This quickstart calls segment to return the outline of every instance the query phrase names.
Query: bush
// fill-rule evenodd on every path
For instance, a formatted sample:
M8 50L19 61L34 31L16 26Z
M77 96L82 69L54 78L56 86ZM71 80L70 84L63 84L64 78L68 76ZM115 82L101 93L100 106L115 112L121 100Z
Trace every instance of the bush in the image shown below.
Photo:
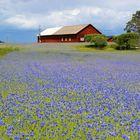
M113 36L113 41L117 43L118 45L119 46L115 49L123 50L127 50L135 48L137 48L139 44L139 40L140 38L139 34L135 33L124 33L126 34L122 34L118 36L114 37Z
M100 34L93 34L91 35L86 35L85 37L85 41L87 42L89 42L95 45L92 46L99 47L105 47L107 44L107 39L104 35Z
M102 35L96 35L92 38L92 42L96 43L95 44L95 47L105 47L107 45L107 41L106 37L105 37Z
M84 37L84 38L86 42L91 42L93 37L93 35L91 34L87 35Z
M116 49L120 46L118 44L114 43L110 44L106 47Z

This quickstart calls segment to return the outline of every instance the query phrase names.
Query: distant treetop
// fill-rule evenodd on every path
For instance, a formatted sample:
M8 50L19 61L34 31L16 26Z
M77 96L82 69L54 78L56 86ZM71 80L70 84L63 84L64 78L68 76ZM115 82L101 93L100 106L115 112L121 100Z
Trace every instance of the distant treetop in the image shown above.
M140 11L136 11L135 15L134 13L132 17L132 18L126 25L125 29L124 30L128 32L136 32L140 34Z

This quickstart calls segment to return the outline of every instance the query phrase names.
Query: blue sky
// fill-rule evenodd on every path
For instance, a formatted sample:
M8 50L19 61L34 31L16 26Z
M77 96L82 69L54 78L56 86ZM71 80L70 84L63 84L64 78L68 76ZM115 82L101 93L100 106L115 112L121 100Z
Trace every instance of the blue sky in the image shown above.
M116 35L122 33L124 28L126 24L131 18L133 13L140 9L140 0L0 0L0 40L2 40L10 42L23 43L36 42L36 35L38 32L39 25L41 25L41 29L43 30L49 27L54 27L66 25L86 24L90 23L92 24L103 33L107 35Z

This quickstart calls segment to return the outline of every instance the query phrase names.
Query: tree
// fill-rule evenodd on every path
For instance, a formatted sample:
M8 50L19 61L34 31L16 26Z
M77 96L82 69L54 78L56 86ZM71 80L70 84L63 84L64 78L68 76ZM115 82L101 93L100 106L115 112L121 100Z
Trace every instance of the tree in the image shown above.
M132 18L127 24L124 30L128 32L136 32L140 34L140 11L136 11L135 15L134 13L132 17Z
M139 39L140 37L138 33L130 32L132 33L127 33L119 35L120 36L115 36L113 39L114 42L117 43L118 46L116 46L116 49L123 50L124 50L128 49L126 50L138 48L139 46Z
M84 38L86 42L91 42L93 37L93 34L88 34L90 35L86 35Z
M89 42L93 45L91 46L100 47L105 47L107 44L107 39L104 35L100 34L92 34L90 35L86 35L85 37L85 41L87 42Z
M105 47L107 44L107 39L104 35L98 34L96 35L94 35L92 39L92 42L95 43L95 47Z

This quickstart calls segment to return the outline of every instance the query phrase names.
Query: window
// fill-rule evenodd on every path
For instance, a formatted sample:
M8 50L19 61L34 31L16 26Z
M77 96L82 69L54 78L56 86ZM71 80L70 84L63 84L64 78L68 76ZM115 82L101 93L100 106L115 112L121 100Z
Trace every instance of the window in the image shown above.
M82 37L81 36L80 41L84 41L84 37Z
M64 40L62 37L61 39L62 43Z
M71 41L71 38L69 38L69 41Z
M65 38L65 41L67 41L67 38Z

